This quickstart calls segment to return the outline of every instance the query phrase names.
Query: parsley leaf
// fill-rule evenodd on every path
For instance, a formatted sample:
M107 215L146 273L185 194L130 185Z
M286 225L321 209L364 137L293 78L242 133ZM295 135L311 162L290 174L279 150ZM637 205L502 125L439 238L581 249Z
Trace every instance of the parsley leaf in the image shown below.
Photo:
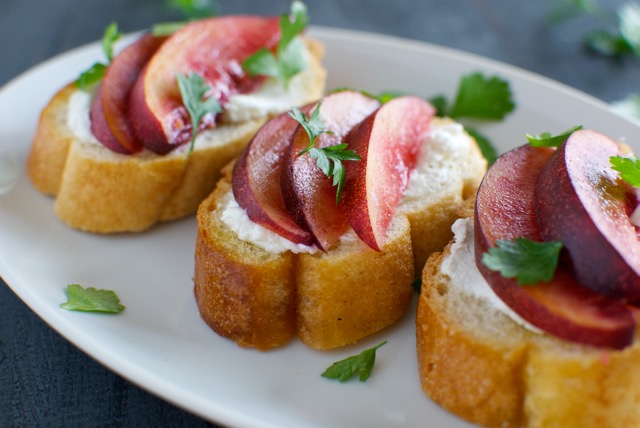
M358 354L339 361L334 363L323 372L321 376L331 379L337 379L341 382L345 382L354 376L359 374L359 380L362 382L366 381L370 376L373 366L375 362L376 350L386 344L388 341L384 341L379 344Z
M211 0L167 0L167 6L180 10L186 18L190 20L206 18L212 16L218 15L218 7L215 1Z
M60 305L61 308L68 310L95 312L118 313L125 309L125 306L121 305L118 296L112 290L98 290L92 287L84 288L78 284L69 284L66 290L68 301Z
M462 78L458 90L454 104L447 115L453 118L459 118L464 117L469 118L493 120L501 120L514 109L515 105L511 99L511 93L509 83L495 76L487 78L480 73L473 73Z
M487 161L489 165L493 164L496 160L498 156L497 152L488 138L473 128L466 126L465 128L466 132L474 138L483 156Z
M554 23L583 14L591 15L605 22L609 28L595 30L588 34L585 40L585 46L591 51L601 55L616 58L627 56L640 56L640 5L636 2L628 2L618 9L615 14L598 6L593 0L565 0L562 9L556 8L550 16L550 22Z
M202 99L206 93L210 88L205 82L202 76L191 71L187 76L180 74L176 75L183 103L189 114L192 122L192 136L190 146L190 154L193 150L200 123L206 114L211 113L218 113L222 111L220 104L213 98Z
M346 172L342 163L343 160L350 161L358 161L362 159L352 150L347 150L347 144L341 144L322 148L311 148L308 155L318 160L316 164L325 174L329 178L333 177L333 186L337 186L336 197L336 205L339 203L346 178Z
M283 81L285 88L287 88L291 78L306 68L307 64L304 54L304 45L302 41L295 37L304 30L308 23L307 7L301 2L296 0L292 2L290 15L285 14L281 16L280 23L280 27L281 37L277 45L275 56L270 50L263 48L259 50L247 58L243 63L243 67L251 77L259 75L273 77Z
M174 33L182 28L190 22L188 21L174 21L172 22L165 22L154 24L151 29L151 34L157 37L168 36Z
M100 82L106 73L107 65L99 62L95 63L88 69L82 73L80 75L75 82L76 87L86 92L91 86Z
M500 272L505 278L516 278L519 285L530 285L543 281L547 282L552 279L557 266L562 243L557 241L543 242L537 242L524 238L518 238L512 241L506 240L497 240L497 247L490 248L482 257L482 263L491 270Z
M595 0L565 0L563 1L556 1L553 8L547 18L548 22L552 24L556 24L558 23L580 15L584 13L596 16L603 15L605 13L598 5Z
M437 116L448 116L457 120L462 119L501 120L515 108L515 104L512 99L512 93L508 82L496 76L486 78L482 73L476 72L462 77L458 87L453 105L445 96L439 95L433 97L428 100L435 107ZM488 138L475 130L465 126L466 131L475 138L484 156L491 165L497 157L497 152Z
M579 125L574 127L573 127L568 130L556 135L552 135L552 134L548 132L544 132L538 135L525 134L530 145L534 147L557 147L561 145L572 133L583 128Z
M327 133L332 134L332 132L324 129L324 124L320 116L320 111L322 102L320 101L308 117L296 107L292 107L291 111L288 114L304 128L309 138L309 143L307 147L298 154L302 155L309 151L313 146L316 138L323 133Z
M107 60L107 64L99 63L100 62L95 63L88 69L80 74L80 75L75 82L75 86L84 91L88 90L88 88L97 83L103 78L107 68L113 58L113 45L122 35L116 23L112 23L105 28L102 40L102 48Z
M613 170L620 172L620 178L633 187L640 187L640 160L617 156L610 157L610 162Z
M618 11L619 19L619 25L620 33L622 37L636 55L640 55L640 5L636 2L630 2L622 6L623 7Z
M448 101L446 97L441 95L440 95L432 97L428 100L434 107L436 110L436 115L439 116L446 116L446 114L448 107Z
M295 107L288 113L294 120L298 121L306 132L309 138L309 144L298 155L303 155L308 152L310 156L316 160L316 165L329 178L333 177L332 186L337 186L336 197L336 204L339 203L346 178L346 172L341 161L357 161L361 160L360 156L353 150L348 150L346 143L320 148L313 147L316 138L323 133L334 134L330 131L325 129L320 114L321 102L319 102L308 118L305 114Z
M167 5L182 12L186 19L183 21L173 21L154 24L151 29L151 34L157 37L164 36L168 36L174 33L192 21L218 15L218 7L216 2L212 0L167 0Z

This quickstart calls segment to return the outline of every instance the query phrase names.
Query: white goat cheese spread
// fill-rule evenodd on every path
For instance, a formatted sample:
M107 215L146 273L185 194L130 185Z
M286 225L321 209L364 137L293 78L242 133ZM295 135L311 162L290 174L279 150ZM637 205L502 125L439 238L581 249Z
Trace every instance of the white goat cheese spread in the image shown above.
M454 235L454 242L451 246L449 255L441 262L441 272L448 276L452 285L459 293L471 296L479 300L487 303L487 305L506 315L516 323L535 333L542 333L542 331L525 320L505 304L493 291L476 266L474 252L474 228L473 219L457 219L452 228Z
M272 253L281 253L288 250L294 253L313 253L319 250L316 246L309 246L301 244L297 244L258 224L251 221L245 210L239 205L230 190L225 196L221 204L226 205L221 217L222 221L232 230L236 233L241 240L252 243Z

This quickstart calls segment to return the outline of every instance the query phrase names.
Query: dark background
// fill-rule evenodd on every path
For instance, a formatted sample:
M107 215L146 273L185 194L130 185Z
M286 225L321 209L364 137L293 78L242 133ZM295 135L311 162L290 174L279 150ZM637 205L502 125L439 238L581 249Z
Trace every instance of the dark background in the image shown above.
M632 92L640 92L640 59L613 60L588 53L583 47L585 36L594 29L607 27L604 21L584 15L554 26L549 25L547 18L552 8L563 1L484 0L307 0L312 24L389 34L447 46L493 58L555 79L608 102L617 101ZM0 280L0 426L208 426L206 422L158 399L107 370L69 344L26 307L4 283ZM64 51L99 39L105 26L114 20L125 33L146 28L153 23L181 18L181 13L168 7L163 0L0 0L0 86L33 66ZM273 14L288 10L289 0L218 0L218 8L222 14L244 13ZM624 1L598 1L602 7L613 10Z

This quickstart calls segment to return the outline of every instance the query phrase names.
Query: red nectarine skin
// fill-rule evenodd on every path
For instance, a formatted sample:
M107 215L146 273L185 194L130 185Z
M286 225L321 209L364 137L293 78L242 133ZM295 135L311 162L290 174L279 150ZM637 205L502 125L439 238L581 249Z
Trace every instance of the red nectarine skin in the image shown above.
M139 151L145 146L136 138L129 116L129 96L136 80L149 59L166 39L165 37L155 37L147 33L116 56L108 68L97 92L91 110L91 130L95 137L105 146L118 153L131 154Z
M285 158L286 164L286 174L283 174L282 187L286 206L300 225L304 224L311 233L319 247L326 252L347 229L347 220L341 208L336 205L336 187L332 186L332 179L328 178L316 165L316 161L307 154L300 156L299 153L309 144L309 139L304 129L300 126L295 134L289 153ZM332 134L323 133L315 139L315 146L321 148L341 144L345 136L359 123L379 107L379 101L354 91L343 91L328 95L322 101L320 116L325 126Z
M312 245L314 241L309 231L297 224L294 218L286 209L282 192L281 181L282 172L284 167L284 157L288 155L289 147L299 123L290 117L288 113L284 113L268 121L256 134L238 159L234 167L232 179L232 185L234 196L240 206L245 210L252 221L265 227L296 244ZM300 109L303 113L308 114L311 106L305 106Z
M541 242L540 233L536 222L534 192L539 174L553 154L553 149L531 147L526 145L502 155L490 168L481 184L477 195L475 213L475 257L478 268L496 294L514 311L531 324L562 339L589 345L619 349L626 347L632 342L635 329L635 322L630 310L621 303L596 293L580 285L570 273L560 266L551 282L525 286L518 285L515 279L505 278L498 272L488 269L482 262L482 255L500 239L510 240L521 237Z
M130 101L130 112L137 137L151 150L160 155L191 139L191 122L182 102L176 79L178 73L186 74L193 72L200 74L211 88L206 97L213 97L223 104L232 94L254 90L256 85L263 78L249 78L240 65L250 55L262 48L272 49L279 40L279 18L265 18L254 16L228 16L195 21L173 34L152 57L134 86ZM203 119L202 126L214 126L215 114L209 114Z
M429 103L418 97L406 96L393 99L383 105L352 130L345 139L350 148L356 151L362 158L362 162L348 162L345 166L347 174L344 190L343 206L349 223L361 240L378 252L386 240L388 226L408 184L410 175L416 164L419 151L427 137L431 119L436 111Z
M633 302L640 302L640 244L636 230L629 217L627 200L630 186L618 181L618 173L611 168L609 157L621 155L618 144L602 134L587 129L573 133L550 160L541 173L536 192L536 211L541 234L544 239L562 241L568 255L573 272L580 283L600 293L617 298L626 298Z

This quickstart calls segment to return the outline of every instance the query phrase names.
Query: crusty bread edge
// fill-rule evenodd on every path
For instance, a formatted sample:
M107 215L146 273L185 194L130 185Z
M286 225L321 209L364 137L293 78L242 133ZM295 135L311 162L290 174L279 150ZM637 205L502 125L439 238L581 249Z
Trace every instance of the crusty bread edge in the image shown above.
M450 301L450 279L440 271L440 265L450 250L451 243L445 250L430 257L423 273L423 282L416 315L416 345L420 380L424 391L433 401L462 418L487 427L582 427L591 426L606 427L635 426L640 422L640 373L637 363L640 359L640 344L637 338L633 345L621 351L601 349L569 343L544 334L537 334L523 328L502 314L492 317L498 324L489 329L480 324L469 325L452 315L449 305L467 305L463 309L467 311L479 311L473 302ZM496 328L503 329L502 337L492 333Z
M195 213L199 204L213 189L220 176L220 169L238 155L268 117L237 124L223 125L230 139L224 145L210 145L196 149L190 156L182 149L163 156L153 155L120 155L105 148L77 140L67 125L67 106L72 95L78 89L71 83L57 93L42 111L27 162L27 172L35 188L48 195L56 196L54 211L63 222L73 228L96 233L139 232L147 229L159 222L175 220ZM316 79L307 86L309 101L319 98L323 94L326 71L321 62L324 52L323 45L319 41L304 39L311 53L309 64L315 71Z

